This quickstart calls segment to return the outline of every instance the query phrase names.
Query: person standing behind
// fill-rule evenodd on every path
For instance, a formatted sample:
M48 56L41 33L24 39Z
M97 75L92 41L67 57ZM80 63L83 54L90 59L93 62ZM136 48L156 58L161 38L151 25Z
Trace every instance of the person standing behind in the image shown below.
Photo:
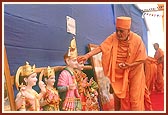
M143 111L144 109L144 102L145 84L144 63L147 57L146 49L142 40L140 36L130 30L131 24L131 19L130 17L126 17L120 16L122 17L117 17L116 24L116 32L115 32L106 38L98 47L86 54L77 58L78 62L88 60L88 58L101 52L102 52L102 63L104 71L105 76L109 77L112 87L114 91L115 109L116 110L124 110L139 111Z
M154 43L153 45L155 50L156 50L154 57L157 61L157 76L155 86L155 90L158 92L163 92L164 90L164 82L163 77L164 63L164 52L159 48L159 44L158 43Z
M145 73L146 85L150 93L151 95L151 93L154 89L155 85L154 87L156 79L157 75L157 67L156 63L157 63L156 59L153 58L149 56L148 57L145 62Z

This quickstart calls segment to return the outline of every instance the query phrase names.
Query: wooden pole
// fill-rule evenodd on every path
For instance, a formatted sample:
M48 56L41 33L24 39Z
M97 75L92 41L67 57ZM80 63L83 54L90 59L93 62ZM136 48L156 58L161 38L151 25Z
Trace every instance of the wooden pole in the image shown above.
M5 47L4 49L4 71L6 82L8 94L9 99L10 103L11 110L13 111L17 110L15 108L14 93L13 86L11 82L12 81L11 78L10 71L9 67L8 62L6 51Z

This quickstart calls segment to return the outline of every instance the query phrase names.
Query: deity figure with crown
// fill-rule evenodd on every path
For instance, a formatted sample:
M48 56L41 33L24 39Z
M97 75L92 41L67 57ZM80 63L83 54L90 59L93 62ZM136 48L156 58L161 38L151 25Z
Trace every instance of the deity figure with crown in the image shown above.
M43 111L59 111L59 106L60 98L58 92L54 86L55 80L55 74L54 69L53 69L49 66L46 68L40 73L39 80L40 82L43 78L46 85L46 92L40 102L40 104L42 108Z
M81 106L81 100L80 95L78 91L78 88L76 79L74 73L74 69L78 67L77 66L78 63L76 57L77 59L77 54L76 43L75 39L76 38L72 39L68 52L64 55L64 60L66 64L66 66L61 72L58 79L57 88L59 92L61 100L60 105L60 109L63 111L80 111L82 107Z
M91 78L89 82L91 82L88 84L91 84L87 86L85 90L87 91L85 91L86 99L86 103L85 101L86 105L86 111L99 111L100 109L98 98L98 87L99 89L97 82L92 79L94 78Z
M76 79L79 93L81 98L82 110L83 111L87 110L86 109L86 94L85 96L86 90L85 90L90 84L88 82L88 78L86 74L82 71L84 66L84 64L82 63L78 63L77 67L74 71L74 75Z
M43 81L39 82L39 86L41 90L42 91L38 94L32 87L36 85L37 79L37 75L35 65L31 66L27 61L25 64L25 65L19 67L16 73L15 80L16 87L19 91L17 95L15 100L16 108L19 111L40 111L40 103L39 103L41 98L42 98L44 93L46 92L45 87L45 85Z
M98 84L93 80L93 76L88 82L88 78L86 74L82 71L84 67L84 63L83 62L79 62L81 63L78 63L77 67L74 71L74 74L77 82L79 93L81 97L82 109L82 111L99 111L100 109L98 101L98 94L97 89L98 91Z

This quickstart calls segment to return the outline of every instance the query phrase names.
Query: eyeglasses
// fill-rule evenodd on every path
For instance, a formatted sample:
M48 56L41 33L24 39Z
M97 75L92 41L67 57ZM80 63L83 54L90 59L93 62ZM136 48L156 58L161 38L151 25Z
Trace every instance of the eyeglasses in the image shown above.
M124 31L125 30L116 29L116 33L117 32L123 33Z
M126 30L128 29L117 29L116 27L116 32L118 32L122 33Z

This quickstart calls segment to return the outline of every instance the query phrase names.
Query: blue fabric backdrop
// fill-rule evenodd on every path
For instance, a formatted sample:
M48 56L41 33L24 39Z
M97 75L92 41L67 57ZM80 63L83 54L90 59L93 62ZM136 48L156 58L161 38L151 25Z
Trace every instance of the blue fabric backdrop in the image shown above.
M132 23L131 30L135 32L141 36L147 48L147 31L144 21L141 17L141 12L132 4L4 4L4 44L6 48L11 75L15 75L16 71L20 65L23 65L27 60L31 65L35 64L37 68L38 67L54 66L61 65L65 65L63 60L63 56L68 49L69 45L72 35L66 32L66 16L72 16L76 21L76 29L77 33L76 37L78 52L79 55L83 54L87 52L87 45L90 43L99 44L109 35L115 31L115 18L118 16L130 16L132 19Z

